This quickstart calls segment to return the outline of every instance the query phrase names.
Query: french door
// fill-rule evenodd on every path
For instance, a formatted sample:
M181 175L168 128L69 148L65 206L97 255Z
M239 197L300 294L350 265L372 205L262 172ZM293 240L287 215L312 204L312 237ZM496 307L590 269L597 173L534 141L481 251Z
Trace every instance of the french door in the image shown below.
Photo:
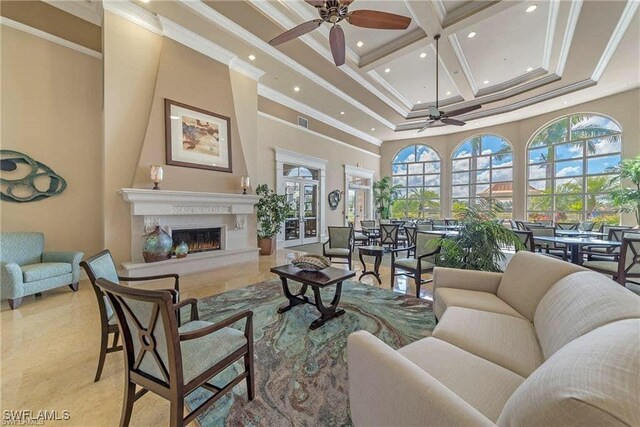
M295 179L285 179L284 184L284 190L289 207L284 226L284 246L286 247L319 242L318 224L319 222L318 213L318 182L314 181Z
M367 192L365 189L357 188L351 188L348 190L347 201L347 221L353 223L355 229L360 229L360 221L369 219L367 215Z

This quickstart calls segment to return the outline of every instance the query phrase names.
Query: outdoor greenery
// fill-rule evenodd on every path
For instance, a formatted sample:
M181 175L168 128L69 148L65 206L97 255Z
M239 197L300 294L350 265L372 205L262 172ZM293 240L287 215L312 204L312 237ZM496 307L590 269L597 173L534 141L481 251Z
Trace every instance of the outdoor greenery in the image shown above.
M391 208L392 204L397 197L399 186L397 185L392 185L390 177L386 176L373 183L374 198L376 209L376 211L381 219L388 219L391 214Z
M258 239L269 239L275 236L281 229L285 220L288 209L288 205L286 201L286 196L282 195L278 195L265 184L261 184L256 189L256 193L260 198L259 202L255 205L257 209L257 231Z
M482 199L474 205L465 207L460 216L461 227L458 235L441 240L441 255L438 261L438 265L451 268L497 272L502 271L500 264L506 260L502 249L506 247L524 248L522 242L512 230L502 225L499 220L499 214L502 209L501 204Z
M614 189L611 193L611 198L614 205L620 212L630 212L634 213L636 220L636 224L640 226L640 155L634 158L622 160L619 166L615 170L619 175L622 180L628 180L634 185L626 187Z
M397 199L393 202L391 210L395 216L401 216L405 218L423 219L429 216L440 217L440 211L439 194L434 191L421 188L416 188L411 190L407 199Z

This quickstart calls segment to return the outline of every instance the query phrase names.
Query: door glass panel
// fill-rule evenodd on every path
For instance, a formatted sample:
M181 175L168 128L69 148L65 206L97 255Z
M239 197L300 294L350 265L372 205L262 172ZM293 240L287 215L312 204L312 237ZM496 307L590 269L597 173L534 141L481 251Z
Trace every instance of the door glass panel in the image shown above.
M304 238L313 237L317 237L317 186L305 184L304 186L304 215L305 219L304 228Z
M299 185L297 182L285 181L285 194L288 207L287 218L285 221L285 240L294 240L300 238L300 194Z
M356 209L355 203L356 197L356 191L349 188L347 196L347 221L357 226L355 215Z

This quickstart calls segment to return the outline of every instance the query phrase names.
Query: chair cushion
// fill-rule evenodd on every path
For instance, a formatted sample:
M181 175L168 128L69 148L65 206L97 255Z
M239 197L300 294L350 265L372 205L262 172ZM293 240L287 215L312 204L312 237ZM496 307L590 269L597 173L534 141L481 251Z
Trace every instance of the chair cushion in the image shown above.
M364 234L360 232L355 232L354 237L354 239L358 241L367 240L370 238Z
M507 403L497 422L498 426L576 426L640 426L640 412L637 407L640 394L640 319L628 319L603 326L588 333L562 347L531 375L514 393Z
M505 404L517 388L524 380L524 378L498 365L436 338L431 337L414 342L398 350L398 352L439 381L449 389L488 418L495 422L498 418Z
M411 258L402 258L400 259L396 259L394 264L396 267L405 268L412 270L417 270L417 259ZM427 261L421 261L421 271L427 271L431 270L436 266L432 263Z
M41 263L25 265L21 267L23 275L23 279L25 283L32 282L62 275L72 273L72 264L68 263L48 262Z
M434 306L434 311L439 319L446 309L452 306L468 308L508 315L524 319L524 317L514 309L495 295L491 293L471 290L450 288L437 288L435 289Z
M347 256L351 253L349 249L337 248L326 248L325 253L326 256Z
M535 330L546 360L564 346L575 339L599 327L609 323L630 318L640 318L640 297L622 286L603 275L595 272L587 271L572 274L562 279L552 286L540 302L536 311L534 319Z
M618 262L614 261L599 261L594 260L590 261L583 262L583 267L610 272L616 274L618 271Z
M441 339L510 370L523 377L529 376L544 360L532 323L523 319L501 314L458 307L449 307L432 333L434 337Z
M552 285L562 278L576 271L586 271L582 267L563 261L524 251L520 251L513 256L506 269L497 291L497 296L508 304L532 322L538 303Z
M242 332L236 329L226 327L200 338L190 340L181 342L181 347L183 367L183 379L185 384L191 381L210 368L221 361L226 357L246 344L247 340ZM204 321L191 321L178 328L179 333L183 333L197 330L214 324L213 323Z

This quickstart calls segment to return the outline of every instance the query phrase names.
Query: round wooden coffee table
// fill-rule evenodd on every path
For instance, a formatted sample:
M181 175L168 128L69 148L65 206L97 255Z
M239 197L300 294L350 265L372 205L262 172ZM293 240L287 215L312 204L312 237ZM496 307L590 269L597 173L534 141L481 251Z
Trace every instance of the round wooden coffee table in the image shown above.
M379 272L379 268L384 254L384 248L381 246L359 246L359 258L363 266L363 271L359 278L359 280L366 275L373 275L378 281L380 285L382 283ZM368 271L363 256L371 256L375 258L374 263L374 271Z

